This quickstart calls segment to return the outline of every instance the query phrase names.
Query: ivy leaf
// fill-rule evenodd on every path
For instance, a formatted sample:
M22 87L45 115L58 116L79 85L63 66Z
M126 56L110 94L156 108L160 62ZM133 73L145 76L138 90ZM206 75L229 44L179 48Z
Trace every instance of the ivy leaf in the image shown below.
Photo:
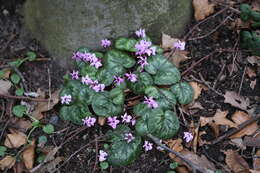
M115 88L111 90L110 93L110 98L112 99L113 103L117 105L121 105L124 104L124 97L125 99L124 95L124 91L120 88Z
M120 114L123 112L123 104L121 105L117 105L112 101L114 100L110 97L110 93L105 91L105 92L100 93L96 93L92 102L92 106L93 110L97 115L106 117L119 115Z
M177 99L180 104L188 104L192 102L194 94L194 90L193 89L188 83L184 82L181 82L176 84L171 87L171 91L175 94Z
M52 134L54 131L54 126L52 124L48 124L43 127L43 131L47 134Z
M82 119L83 119L88 116L92 116L91 111L90 113L89 109L87 105L79 104L75 104L77 105L63 106L60 110L60 117L64 120L70 121L75 124L79 124L78 125L82 124Z
M15 94L18 96L22 96L24 93L24 89L22 88L18 88L17 90L16 88Z
M18 59L14 61L7 63L11 66L16 66L14 67L19 68L22 64L22 63L27 60L24 59Z
M15 73L11 75L11 80L14 84L18 84L19 83L21 79L20 76Z
M115 48L120 49L118 50L123 50L127 51L134 52L136 51L135 46L137 42L137 40L129 38L120 38L116 40L115 44Z
M152 75L153 75L154 83L158 85L170 85L179 82L181 77L179 70L169 61L168 62L167 58L162 55L156 55L149 58L148 59L148 65L145 66L145 70Z
M168 139L172 137L178 132L179 126L179 121L175 113L171 111L168 110L164 111L161 109L156 108L158 109L150 109L149 113L145 113L137 122L135 127L138 134L142 136L144 136L148 134L151 134L161 139Z
M21 116L22 118L25 113L27 109L25 105L17 105L13 107L12 111L14 115L21 118Z
M142 141L140 136L138 136L134 135L135 138L129 144L124 138L124 134L127 133L131 132L130 128L124 125L119 125L113 132L111 131L108 132L109 140L111 143L108 154L108 158L107 161L113 166L125 166L129 164L134 162L137 159L141 152L142 146Z
M146 87L153 85L153 81L152 77L148 73L144 72L140 73L137 73L137 82L131 83L133 82L127 81L127 83L128 87L136 94L143 94L144 92Z

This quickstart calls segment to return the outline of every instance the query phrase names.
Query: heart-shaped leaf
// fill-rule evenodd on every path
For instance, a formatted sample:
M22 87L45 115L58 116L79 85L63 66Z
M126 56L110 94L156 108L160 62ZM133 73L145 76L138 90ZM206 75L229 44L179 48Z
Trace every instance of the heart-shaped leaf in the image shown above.
M131 132L130 128L124 125L120 125L113 131L114 132L110 131L106 134L108 135L108 139L111 143L108 154L108 162L113 166L125 166L135 161L140 154L142 147L142 141L140 136L135 136L134 134L134 139L130 142L128 143L124 138L126 133L127 133Z
M52 134L54 131L54 126L52 124L48 124L43 127L43 131L47 134Z
M153 75L154 83L158 85L170 85L179 82L181 77L179 70L165 57L162 55L156 55L148 58L148 65L145 66L145 70L152 75Z
M114 80L113 71L112 72L108 70L110 69L107 68L102 68L99 70L98 71L96 75L97 80L101 82L99 83L105 84L103 85L108 86L112 84Z
M132 91L136 94L143 94L146 87L153 85L153 81L152 77L148 73L144 72L140 73L136 73L137 75L137 82L132 82L128 81L127 84Z
M121 105L124 104L124 97L125 99L124 95L124 91L120 88L115 88L111 90L110 93L110 98L112 99L113 103L117 105Z
M120 102L120 99L116 100L118 99L113 100L113 98L111 98L110 93L105 91L105 92L100 93L96 93L92 102L92 106L93 110L97 115L107 117L112 116L116 116L122 113L123 111L123 104L121 105L116 104L112 101Z
M11 75L11 80L14 84L18 84L19 83L21 79L19 75L15 73Z
M27 109L25 105L17 105L13 107L12 111L14 115L20 118L23 117L23 116L26 112Z
M137 42L137 40L129 38L120 38L118 39L117 39L115 43L115 47L120 50L131 51L129 52L134 52L136 51L135 46Z
M181 82L176 84L171 87L171 91L175 94L177 99L180 104L188 104L192 102L194 94L194 90L193 89L188 83L184 82Z

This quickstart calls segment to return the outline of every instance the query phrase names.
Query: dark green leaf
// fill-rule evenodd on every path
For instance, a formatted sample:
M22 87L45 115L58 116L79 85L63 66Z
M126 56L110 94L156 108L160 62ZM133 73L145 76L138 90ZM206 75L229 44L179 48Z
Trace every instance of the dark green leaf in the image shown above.
M82 76L89 76L92 80L96 80L96 75L98 71L98 69L93 66L91 66L85 63L84 67L82 64L81 68L80 73Z
M112 71L111 73L108 68L103 68L105 67L101 68L100 71L99 69L96 75L96 77L98 81L106 86L108 86L112 84L114 80L114 76Z
M16 66L14 67L19 68L24 61L26 61L26 59L18 59L14 61L7 63L11 66Z
M137 136L133 134L135 138L129 144L124 138L124 134L132 131L127 126L123 125L119 125L113 132L109 131L108 134L108 135L111 139L109 140L113 143L111 143L108 155L108 162L113 166L125 166L134 162L140 154L142 147L142 141L140 136Z
M27 109L26 106L22 105L17 105L13 107L12 111L15 116L19 117L23 117L23 116L25 113Z
M20 76L15 73L11 75L11 80L14 84L18 84L19 83L21 79Z
M131 51L129 52L134 52L136 51L135 46L137 42L137 40L129 38L118 38L120 39L116 40L115 45L116 48L120 50Z
M152 97L156 99L158 99L160 97L160 93L158 88L153 86L149 86L145 88L145 94L150 97Z
M7 151L7 148L4 146L0 146L0 157L3 157L4 156L6 151Z
M54 126L52 124L48 124L43 127L43 131L47 134L52 134L54 131Z
M175 94L177 99L180 104L188 104L192 102L194 94L193 88L187 83L185 82L181 82L176 84L171 87L171 91Z
M170 168L172 169L176 169L178 166L178 162L174 162L170 164Z
M159 106L159 108L166 109L172 109L176 104L177 100L176 102L176 97L170 90L164 89L159 89L160 95L158 99L156 99L157 102Z
M44 154L40 154L37 158L37 163L43 163L45 159L46 156Z
M40 136L38 139L38 143L40 144L44 144L47 143L47 137L45 136Z
M124 91L120 88L115 88L111 90L110 93L110 97L112 100L114 104L118 105L122 105L124 102L124 97L125 99L124 95Z
M181 77L179 70L169 61L168 62L167 58L162 55L157 55L148 58L148 65L145 66L145 70L152 75L153 75L154 83L158 85L170 85L179 82Z
M100 168L103 170L107 169L109 166L108 162L101 162L100 164Z
M121 114L123 111L123 104L121 105L117 105L113 103L113 99L110 97L110 93L105 91L105 92L100 93L96 93L93 100L92 105L93 110L97 115L106 117L111 116L115 116Z
M29 51L26 53L26 59L28 59L30 61L34 61L35 60L37 56L36 56L35 52Z
M4 79L3 78L5 74L4 70L0 70L0 79Z
M137 73L137 82L132 83L134 82L127 81L127 84L130 89L136 94L143 94L145 90L146 87L153 85L153 80L151 76L147 73L145 72L141 72L143 73Z
M17 90L16 88L15 94L18 96L22 96L24 93L24 89L22 88L18 88Z

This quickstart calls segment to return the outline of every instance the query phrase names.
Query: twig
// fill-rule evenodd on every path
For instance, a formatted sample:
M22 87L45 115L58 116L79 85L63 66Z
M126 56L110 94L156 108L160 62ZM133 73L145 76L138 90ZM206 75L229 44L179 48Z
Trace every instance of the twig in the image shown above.
M227 16L217 27L212 30L210 30L212 31L204 35L197 37L188 39L188 41L202 39L209 36L210 35L217 31L230 17L231 16Z
M221 96L223 96L223 94L219 92L210 86L205 80L201 73L199 71L199 75L200 77L202 82L209 88L217 94Z
M27 100L39 102L48 102L49 99L40 99L27 97L21 96L17 96L2 94L0 94L0 98L16 99L21 100Z
M241 81L239 88L238 95L240 95L243 83L245 75L245 74L247 67L245 67L243 73Z
M11 68L18 74L22 81L22 85L25 91L28 92L28 88L26 84L26 81L22 74L19 70L19 69L12 65L9 65L10 69Z
M221 141L229 137L245 128L247 126L256 121L260 118L260 114L259 114L255 116L251 119L244 122L237 126L239 127L235 128L234 128L230 130L226 133L223 135L219 137L213 141L212 142L213 145L216 144Z
M94 167L92 171L92 173L94 173L96 170L98 162L98 144L97 135L95 135L95 150L96 154Z
M182 154L171 149L165 145L161 143L159 139L150 134L148 134L148 137L152 140L159 146L163 148L171 153L172 153L178 157L186 163L192 168L193 172L199 171L203 173L208 173L208 171L204 168L203 168L200 166L194 163L182 155ZM214 172L213 170L212 172Z
M217 83L223 73L226 66L226 64L224 64L221 69L221 70L216 79L214 82L213 87L211 88L215 89Z

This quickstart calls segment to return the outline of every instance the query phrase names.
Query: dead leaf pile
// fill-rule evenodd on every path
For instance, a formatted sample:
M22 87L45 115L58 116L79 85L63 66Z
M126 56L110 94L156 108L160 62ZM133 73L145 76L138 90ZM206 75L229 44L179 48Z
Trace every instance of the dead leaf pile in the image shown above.
M225 161L228 166L232 171L236 173L244 172L246 172L244 173L249 172L249 167L246 161L235 151L231 150L226 150L228 151L224 152L226 156L226 157Z
M1 161L0 159L0 169L2 170L9 169L13 167L15 163L16 162L14 157L10 156L8 156L4 157Z

